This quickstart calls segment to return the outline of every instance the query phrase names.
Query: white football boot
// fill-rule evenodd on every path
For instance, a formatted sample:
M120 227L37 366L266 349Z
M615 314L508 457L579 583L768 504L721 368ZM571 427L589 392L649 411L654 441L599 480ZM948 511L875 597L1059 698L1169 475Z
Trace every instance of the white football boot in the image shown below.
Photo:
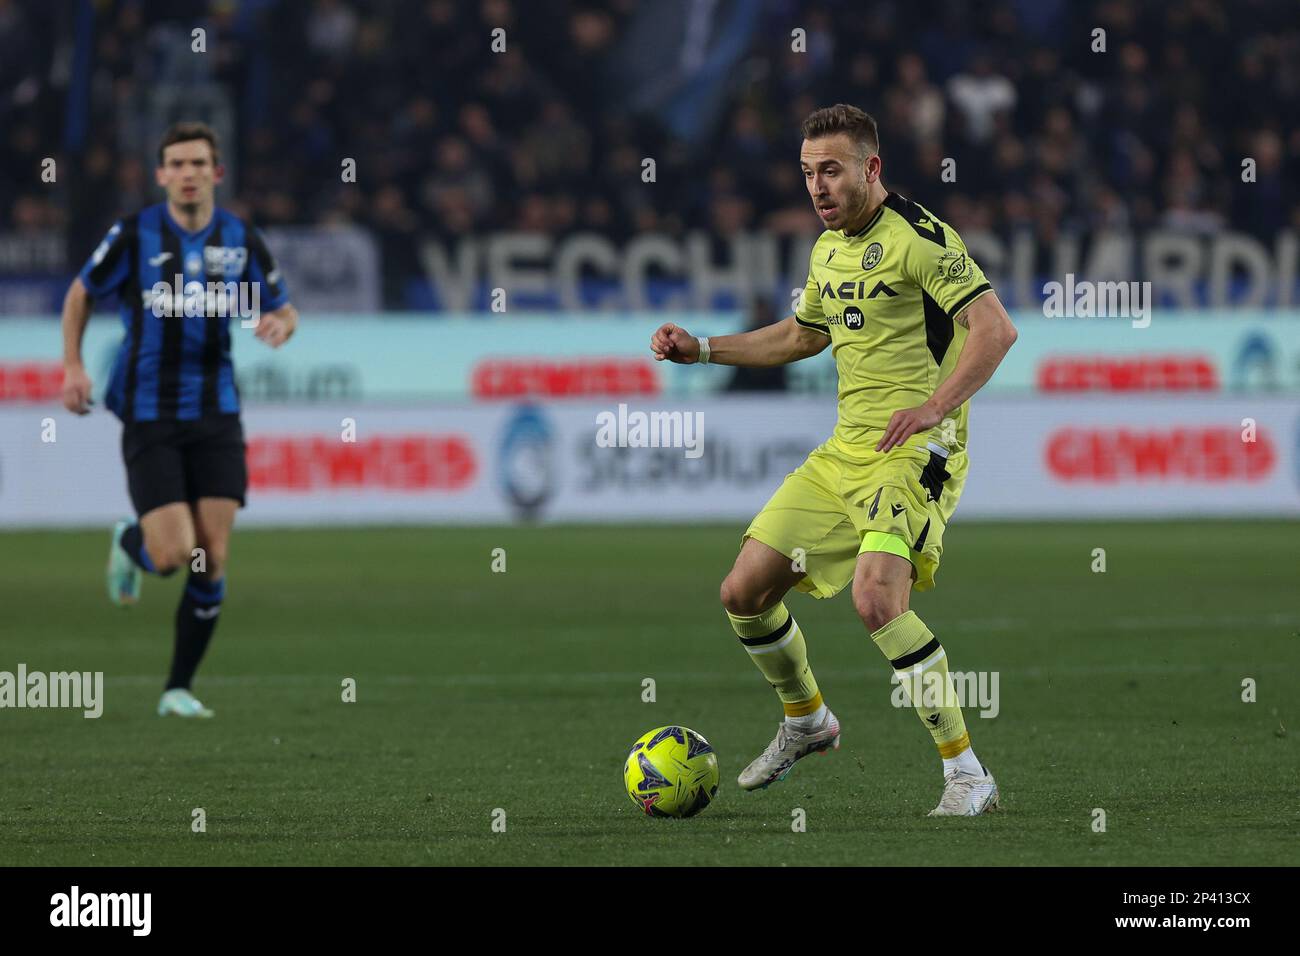
M173 715L190 718L212 718L215 712L207 708L187 689L179 688L174 688L164 692L159 702L158 711L159 716Z
M748 765L738 777L738 785L745 790L762 789L785 778L798 760L812 753L827 753L831 750L837 750L840 745L840 726L836 717L828 708L826 719L820 729L806 733L802 733L788 726L785 720L781 722L776 736L760 756Z
M927 816L973 816L996 810L999 806L999 790L993 777L982 764L983 776L961 771L955 771L945 774L944 790L939 803Z

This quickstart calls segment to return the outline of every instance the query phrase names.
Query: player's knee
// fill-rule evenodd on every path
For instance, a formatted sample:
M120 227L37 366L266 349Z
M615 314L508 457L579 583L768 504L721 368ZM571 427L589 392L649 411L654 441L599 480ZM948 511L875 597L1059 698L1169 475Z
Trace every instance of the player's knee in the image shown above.
M901 598L891 595L884 589L867 582L860 586L855 585L853 592L854 606L860 618L868 630L874 632L905 612Z
M159 542L146 542L146 548L159 574L167 575L187 566L191 559L192 550L194 546L192 541L180 537Z
M223 577L227 559L227 547L223 544L218 545L209 543L200 545L197 550L196 558L202 557L202 569L210 579L217 580Z
M160 556L151 555L158 573L165 576L173 573L187 565L189 556L187 550L183 548L164 548Z
M729 613L739 616L752 616L760 614L771 606L775 595L773 589L758 586L734 574L729 574L722 583L720 590L720 599L723 606Z

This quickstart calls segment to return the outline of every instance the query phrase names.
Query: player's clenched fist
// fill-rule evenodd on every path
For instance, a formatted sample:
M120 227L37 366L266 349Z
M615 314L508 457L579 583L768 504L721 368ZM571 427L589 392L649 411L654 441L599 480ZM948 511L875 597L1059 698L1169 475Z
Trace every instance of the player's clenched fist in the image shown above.
M700 353L699 341L684 329L671 323L665 323L651 337L651 348L657 361L665 360L682 364L691 364L698 361Z
M288 305L279 310L259 316L254 334L258 338L273 348L277 348L284 344L293 334L296 329L297 321L297 311Z
M62 394L63 403L68 410L83 416L89 412L91 389L91 382L83 367L65 367Z

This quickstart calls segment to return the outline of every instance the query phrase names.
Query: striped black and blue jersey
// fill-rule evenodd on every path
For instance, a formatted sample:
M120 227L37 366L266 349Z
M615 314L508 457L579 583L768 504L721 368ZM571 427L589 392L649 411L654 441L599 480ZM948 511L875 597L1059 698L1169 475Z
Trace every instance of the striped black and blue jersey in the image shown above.
M108 383L105 403L123 422L186 420L239 412L239 401L231 358L231 316L224 306L214 308L212 294L186 296L199 307L183 308L180 297L158 295L160 282L170 289L191 291L225 287L232 291L256 289L260 312L274 311L289 301L287 289L262 235L248 223L219 206L205 229L189 233L172 219L163 202L116 222L80 272L80 280L94 299L117 292L125 334Z

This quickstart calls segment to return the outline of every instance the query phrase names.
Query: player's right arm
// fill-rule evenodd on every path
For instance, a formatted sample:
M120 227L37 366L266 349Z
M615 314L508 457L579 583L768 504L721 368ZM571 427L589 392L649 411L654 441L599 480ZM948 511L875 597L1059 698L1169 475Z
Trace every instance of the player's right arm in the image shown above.
M815 244L810 259L809 275L792 315L774 324L752 331L709 338L709 363L756 368L786 365L820 353L831 343L831 333L822 309L819 285L812 272L812 264L818 250ZM652 335L651 347L656 359L691 364L699 361L700 348L698 339L673 323L666 323Z
M750 367L769 367L789 364L819 353L830 344L830 336L799 324L793 315L784 320L753 331L709 338L711 364ZM651 337L651 348L657 361L666 360L683 364L698 363L700 352L699 340L684 329L672 323L665 323Z
M62 307L62 325L64 377L62 391L63 403L68 410L81 415L88 414L92 384L82 362L81 347L85 329L93 309L93 300L79 276L74 279L67 292Z
M93 309L94 300L118 289L127 280L130 269L130 249L133 243L135 217L114 224L71 285L63 301L62 320L64 378L62 392L63 403L68 410L84 416L90 409L91 383L82 362L81 347L85 329Z

